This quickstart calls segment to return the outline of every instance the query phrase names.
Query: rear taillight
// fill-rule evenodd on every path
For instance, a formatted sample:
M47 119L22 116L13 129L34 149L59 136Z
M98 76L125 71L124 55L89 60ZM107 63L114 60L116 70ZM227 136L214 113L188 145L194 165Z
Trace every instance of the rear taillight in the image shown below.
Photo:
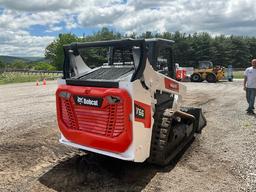
M59 98L60 97L66 100L70 100L69 99L71 95L70 93L63 91L62 90L59 94Z

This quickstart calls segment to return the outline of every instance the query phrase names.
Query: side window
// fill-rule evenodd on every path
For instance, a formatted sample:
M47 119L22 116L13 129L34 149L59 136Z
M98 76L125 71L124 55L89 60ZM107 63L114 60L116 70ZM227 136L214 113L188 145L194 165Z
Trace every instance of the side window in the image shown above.
M167 57L169 57L168 53L168 49L164 48L163 48L159 50L159 53L157 57L157 66L156 64L157 70L163 71L161 70L168 70L168 62L169 58Z
M172 51L171 47L163 47L161 48L160 48L158 53L157 60L157 70L161 73L162 73L171 77L174 77L175 73L175 69L174 65L172 61Z
M108 56L108 48L106 47L87 47L89 48L79 49L80 56L81 56L85 64L89 66L87 67L93 68L97 67L102 66L103 63L107 63L108 61L107 54Z
M120 64L118 65L132 65L134 64L133 57L132 47L117 47L113 49L113 55L112 53L113 58L112 59L113 63L112 64L116 65Z

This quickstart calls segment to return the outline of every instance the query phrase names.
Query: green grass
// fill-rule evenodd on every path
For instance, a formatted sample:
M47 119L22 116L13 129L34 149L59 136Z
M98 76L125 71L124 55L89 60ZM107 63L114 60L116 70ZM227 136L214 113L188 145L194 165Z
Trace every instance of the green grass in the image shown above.
M27 82L31 82L42 81L44 79L49 79L47 80L54 79L55 79L59 77L60 75L59 76L55 74L27 74L16 72L8 72L4 73L0 73L0 84L17 83Z
M243 79L244 77L244 71L233 71L233 75L235 79Z

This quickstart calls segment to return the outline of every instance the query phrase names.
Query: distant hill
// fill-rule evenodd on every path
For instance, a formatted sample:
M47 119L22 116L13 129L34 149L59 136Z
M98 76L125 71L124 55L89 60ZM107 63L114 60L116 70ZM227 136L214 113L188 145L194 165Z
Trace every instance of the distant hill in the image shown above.
M12 63L16 61L20 61L28 63L33 62L48 61L43 57L22 57L6 56L0 56L0 60L2 63L6 63L7 64Z
M23 57L23 59L25 59L29 61L35 62L46 61L45 57Z

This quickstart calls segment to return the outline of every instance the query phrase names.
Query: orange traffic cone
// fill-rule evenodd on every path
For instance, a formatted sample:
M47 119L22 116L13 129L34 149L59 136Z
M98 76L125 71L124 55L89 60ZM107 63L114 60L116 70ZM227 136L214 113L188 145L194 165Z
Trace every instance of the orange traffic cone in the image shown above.
M36 84L36 86L39 86L39 81L37 79Z
M46 85L46 80L44 78L43 83L43 85Z

